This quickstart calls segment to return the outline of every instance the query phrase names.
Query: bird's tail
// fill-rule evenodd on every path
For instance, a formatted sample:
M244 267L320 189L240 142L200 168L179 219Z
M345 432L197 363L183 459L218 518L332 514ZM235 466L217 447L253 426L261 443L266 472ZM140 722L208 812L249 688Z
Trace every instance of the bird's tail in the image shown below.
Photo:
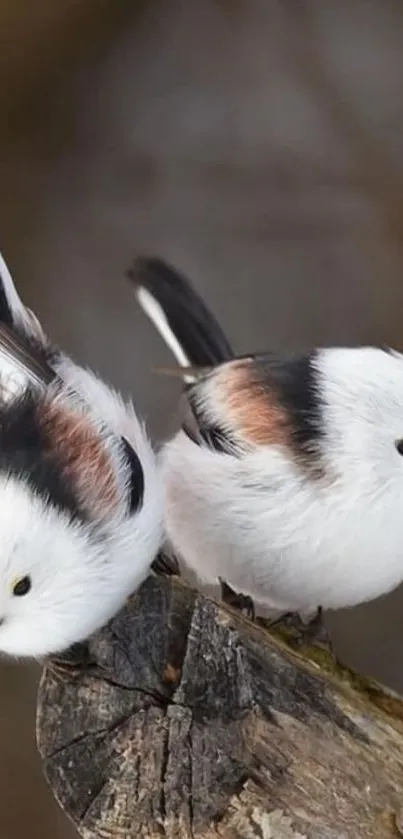
M183 377L188 381L195 380L189 369L213 367L234 357L233 351L223 331L213 315L185 277L162 260L155 258L138 257L129 271L128 276L134 287L136 297L140 306L151 321L171 351L180 367L184 368Z

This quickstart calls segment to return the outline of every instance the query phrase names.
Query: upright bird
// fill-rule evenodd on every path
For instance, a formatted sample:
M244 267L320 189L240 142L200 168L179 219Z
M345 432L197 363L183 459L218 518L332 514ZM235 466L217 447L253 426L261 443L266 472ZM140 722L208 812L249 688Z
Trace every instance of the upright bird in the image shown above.
M182 428L165 446L161 458L165 488L166 530L174 548L203 582L227 581L231 586L277 613L320 614L321 607L330 609L351 606L377 597L395 588L403 579L403 355L369 346L313 349L306 354L282 357L267 353L236 358L219 325L186 278L158 258L138 258L129 273L139 303L183 368L188 409Z

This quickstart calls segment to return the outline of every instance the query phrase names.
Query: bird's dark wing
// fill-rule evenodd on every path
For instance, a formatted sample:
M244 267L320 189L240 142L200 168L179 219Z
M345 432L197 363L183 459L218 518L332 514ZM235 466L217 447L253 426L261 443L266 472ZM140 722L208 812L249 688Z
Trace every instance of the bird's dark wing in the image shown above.
M220 365L201 379L187 386L186 393L189 405L189 411L184 420L183 429L194 441L218 451L230 454L241 454L245 447L278 445L288 447L301 454L315 448L323 433L321 390L317 362L317 350L303 355L282 358L269 354L262 354L239 358Z

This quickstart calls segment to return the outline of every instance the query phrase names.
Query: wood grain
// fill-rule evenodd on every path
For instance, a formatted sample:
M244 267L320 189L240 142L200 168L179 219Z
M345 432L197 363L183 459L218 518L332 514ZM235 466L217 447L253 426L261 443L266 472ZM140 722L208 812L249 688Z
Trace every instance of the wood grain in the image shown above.
M177 578L149 578L125 609L91 641L79 668L56 673L50 665L44 669L38 695L37 740L45 774L56 797L84 839L133 839L137 837L215 837L293 839L384 839L398 835L403 788L403 704L397 696L333 663L322 650L295 651L285 642L240 615L193 590Z

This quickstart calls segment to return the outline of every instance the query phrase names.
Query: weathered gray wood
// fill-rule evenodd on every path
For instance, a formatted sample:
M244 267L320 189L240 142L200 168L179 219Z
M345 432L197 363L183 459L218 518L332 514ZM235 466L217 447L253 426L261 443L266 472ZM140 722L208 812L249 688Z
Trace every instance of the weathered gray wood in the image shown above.
M398 697L332 663L323 651L300 653L240 615L196 592L176 578L149 578L123 611L91 641L82 670L58 674L45 667L38 691L37 740L45 772L54 794L84 839L133 839L137 837L232 837L242 839L383 839L399 835L400 808L403 803L403 704Z

